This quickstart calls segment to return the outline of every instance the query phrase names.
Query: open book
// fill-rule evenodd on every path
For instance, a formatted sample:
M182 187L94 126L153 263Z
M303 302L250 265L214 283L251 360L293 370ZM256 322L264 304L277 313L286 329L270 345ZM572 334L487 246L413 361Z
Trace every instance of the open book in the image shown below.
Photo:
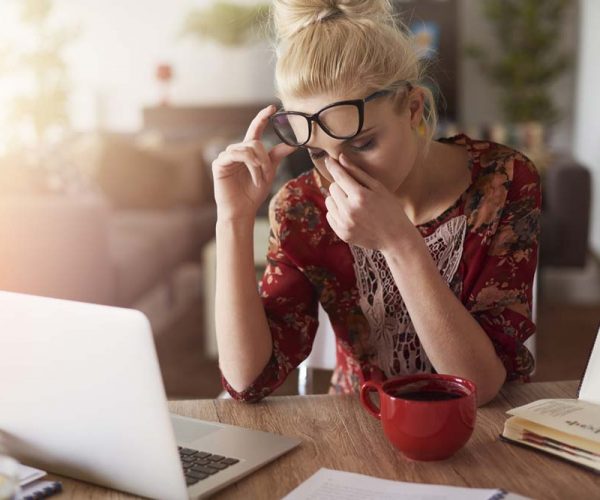
M599 329L580 387L577 399L544 399L507 411L511 416L505 423L501 437L508 441L528 446L552 454L596 472L600 474L600 331Z

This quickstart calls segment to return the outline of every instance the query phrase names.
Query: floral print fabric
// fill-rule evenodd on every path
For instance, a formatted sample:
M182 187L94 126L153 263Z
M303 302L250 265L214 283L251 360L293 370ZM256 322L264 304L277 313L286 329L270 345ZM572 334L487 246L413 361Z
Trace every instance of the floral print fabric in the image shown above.
M236 392L223 377L223 385L235 399L252 402L269 395L310 353L318 324L318 307L319 301L330 318L335 335L337 364L332 378L331 393L356 393L362 382L374 377L385 377L386 368L378 365L380 358L368 319L362 309L353 254L349 245L338 238L326 221L325 197L328 193L314 169L288 182L270 202L271 233L265 273L258 287L273 338L273 351L270 361L254 382L242 392ZM507 380L528 380L534 364L532 355L522 343L536 331L531 316L533 277L536 270L541 200L539 177L533 164L522 154L505 146L490 142L473 140L463 135L439 141L461 145L467 149L472 181L469 187L454 204L435 219L417 227L426 240L445 224L452 224L455 218L466 219L466 229L458 267L449 278L449 286L488 335L507 372ZM421 349L416 334L410 342L401 342L402 348ZM435 371L429 363L422 363L421 371Z

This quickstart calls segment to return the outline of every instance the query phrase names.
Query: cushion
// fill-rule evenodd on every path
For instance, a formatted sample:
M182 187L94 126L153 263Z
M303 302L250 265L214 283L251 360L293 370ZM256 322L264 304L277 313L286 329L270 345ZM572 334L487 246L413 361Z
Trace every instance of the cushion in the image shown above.
M111 225L116 234L123 235L136 236L140 239L144 239L152 243L161 256L163 271L170 272L178 263L191 257L194 249L193 244L194 228L186 209L174 209L169 211L155 210L121 210L112 217Z
M173 196L174 202L180 205L201 205L214 202L212 180L210 173L210 163L206 164L203 154L204 146L204 140L192 140L166 141L159 133L146 132L139 135L136 139L136 144L145 151L172 164L175 171L174 176Z
M156 283L166 277L169 270L164 259L160 248L156 243L154 239L138 232L132 233L122 228L116 227L111 224L110 233L110 256L115 270L116 286L116 305L130 307L148 290Z
M174 194L176 183L176 166L170 161L144 150L128 139L107 135L103 137L101 152L96 173L96 181L102 190L117 208L158 209L170 208L175 205L176 201Z

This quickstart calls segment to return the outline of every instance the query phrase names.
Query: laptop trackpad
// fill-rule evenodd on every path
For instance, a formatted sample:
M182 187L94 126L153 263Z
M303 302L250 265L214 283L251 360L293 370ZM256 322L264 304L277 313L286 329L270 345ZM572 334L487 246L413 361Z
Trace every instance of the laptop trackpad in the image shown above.
M220 430L221 426L204 421L171 415L175 435L177 443L186 443L194 441Z

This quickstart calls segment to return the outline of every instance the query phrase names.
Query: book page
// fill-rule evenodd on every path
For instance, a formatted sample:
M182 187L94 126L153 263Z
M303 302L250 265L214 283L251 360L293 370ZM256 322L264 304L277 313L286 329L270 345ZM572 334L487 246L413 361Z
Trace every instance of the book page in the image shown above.
M559 457L594 470L600 471L600 460L598 460L598 455L591 452L586 452L581 449L574 447L577 443L571 443L569 440L563 439L559 436L554 436L550 433L543 433L532 438L523 432L522 429L505 426L502 436L508 439ZM550 436L550 439L545 439L546 434ZM519 417L511 417L511 419Z
M467 488L461 487L420 484L380 479L365 475L322 468L312 476L287 495L283 500L337 500L342 498L346 500L395 500L399 499L422 500L488 500L494 498L525 500L526 498L519 495L505 493L500 490Z
M600 330L599 330L594 344L590 358L588 362L579 393L579 399L582 400L595 403L600 405Z
M507 413L545 426L595 442L600 444L600 405L581 400L569 399L543 399L508 411Z
M503 435L509 437L517 435L521 439L526 439L526 434L530 433L547 438L566 445L566 446L578 448L596 454L596 460L600 461L600 442L596 442L566 433L550 427L541 425L531 421L515 416L511 416L505 423ZM507 432L510 432L511 436L508 436Z

